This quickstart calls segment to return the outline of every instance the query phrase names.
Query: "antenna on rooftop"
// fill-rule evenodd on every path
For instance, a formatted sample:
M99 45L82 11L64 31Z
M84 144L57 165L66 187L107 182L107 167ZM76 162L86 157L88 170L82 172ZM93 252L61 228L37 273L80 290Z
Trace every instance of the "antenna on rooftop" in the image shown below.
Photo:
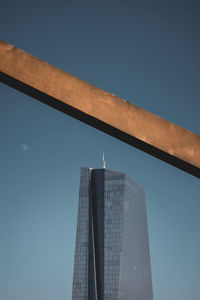
M103 167L105 170L106 166L106 163L104 159L104 151L103 154L102 158L103 162Z

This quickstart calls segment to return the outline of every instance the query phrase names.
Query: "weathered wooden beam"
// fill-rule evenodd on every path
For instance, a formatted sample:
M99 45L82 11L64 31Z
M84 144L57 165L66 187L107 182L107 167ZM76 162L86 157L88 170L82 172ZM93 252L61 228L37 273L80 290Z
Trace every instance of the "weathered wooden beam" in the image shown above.
M43 102L92 126L148 153L195 176L200 178L200 136L163 119L120 98L90 84L39 59L5 42L0 41L0 80L5 83Z

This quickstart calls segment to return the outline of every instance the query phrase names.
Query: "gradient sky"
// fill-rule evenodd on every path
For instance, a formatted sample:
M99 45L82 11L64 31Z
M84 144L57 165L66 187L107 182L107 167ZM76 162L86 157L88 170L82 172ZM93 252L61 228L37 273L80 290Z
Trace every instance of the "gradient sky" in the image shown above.
M67 300L71 299L80 167L85 166L96 168L102 167L101 157L104 150L108 168L126 173L142 186L146 190L154 296L154 300L200 300L200 187L199 180L136 149L45 105L5 85L0 83L0 300ZM200 124L199 120L200 106L200 1L84 1L11 1L7 0L2 3L0 9L0 38L62 69L183 127L200 135Z

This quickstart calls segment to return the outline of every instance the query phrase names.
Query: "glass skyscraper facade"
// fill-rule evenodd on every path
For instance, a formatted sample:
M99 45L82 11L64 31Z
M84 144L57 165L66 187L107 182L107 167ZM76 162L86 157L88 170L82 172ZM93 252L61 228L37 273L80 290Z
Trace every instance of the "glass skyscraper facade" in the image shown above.
M81 171L78 214L76 242L75 252L73 285L72 294L72 300L153 300L151 270L149 248L145 195L144 190L124 173L117 172L106 169L93 169L82 167Z

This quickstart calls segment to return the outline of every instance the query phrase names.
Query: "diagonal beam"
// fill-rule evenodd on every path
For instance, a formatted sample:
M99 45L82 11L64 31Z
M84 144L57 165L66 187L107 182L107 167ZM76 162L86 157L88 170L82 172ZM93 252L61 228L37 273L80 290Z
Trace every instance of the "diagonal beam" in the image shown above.
M197 177L200 178L200 136L178 126L134 105L129 103L122 99L90 84L39 59L5 42L0 41L0 81L13 87L20 91L88 124L125 142Z

